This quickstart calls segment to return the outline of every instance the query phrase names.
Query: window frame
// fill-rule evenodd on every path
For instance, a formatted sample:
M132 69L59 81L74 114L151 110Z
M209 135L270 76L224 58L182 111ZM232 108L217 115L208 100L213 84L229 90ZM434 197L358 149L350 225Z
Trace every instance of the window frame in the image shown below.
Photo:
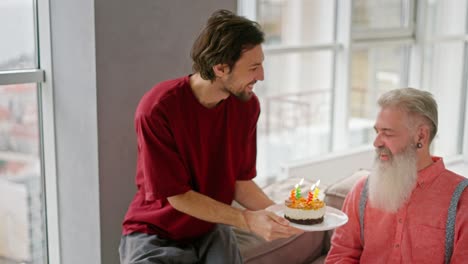
M44 199L46 235L46 253L47 263L56 264L61 262L59 218L57 171L54 108L54 87L52 81L52 57L51 34L50 0L35 0L37 13L37 27L38 55L39 59L38 64L38 68L44 71L44 79L40 84L40 98L39 102L41 146L42 162L41 166L44 183Z
M361 40L383 40L387 39L391 40L397 38L409 38L413 37L416 25L415 20L416 9L416 5L415 0L407 0L407 5L405 6L408 11L403 13L409 16L402 18L408 21L408 26L404 28L398 28L376 29L351 29L352 40L358 42Z

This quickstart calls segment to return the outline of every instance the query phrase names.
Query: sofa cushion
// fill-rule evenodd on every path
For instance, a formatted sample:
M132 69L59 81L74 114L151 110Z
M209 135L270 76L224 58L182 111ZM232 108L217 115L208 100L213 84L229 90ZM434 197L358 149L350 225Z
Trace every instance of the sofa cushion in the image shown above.
M293 263L310 263L323 254L323 241L325 232L306 232L300 235L283 239L279 239L269 242L267 242L261 238L234 227L234 232L238 240L239 247L244 263L248 264Z
M309 264L321 264L325 263L326 255L324 255L320 256L320 257L316 259L311 263Z

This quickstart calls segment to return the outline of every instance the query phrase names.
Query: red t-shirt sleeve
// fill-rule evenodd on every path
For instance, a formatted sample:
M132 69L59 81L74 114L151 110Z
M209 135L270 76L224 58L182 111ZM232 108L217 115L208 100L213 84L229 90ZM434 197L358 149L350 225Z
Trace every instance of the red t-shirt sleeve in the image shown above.
M238 176L237 180L250 180L254 178L257 174L256 167L257 145L257 124L260 113L260 107L259 102L257 97L255 97L251 99L253 100L250 110L248 114L251 118L249 120L249 128L245 150L245 153L240 153L240 155L244 155L244 161L242 164L242 173Z
M143 175L145 191L145 199L151 201L155 199L160 199L184 193L190 190L190 179L186 169L182 162L175 143L169 124L161 110L155 109L151 115L142 114L137 117L135 122L138 142L138 150L140 157L140 170Z

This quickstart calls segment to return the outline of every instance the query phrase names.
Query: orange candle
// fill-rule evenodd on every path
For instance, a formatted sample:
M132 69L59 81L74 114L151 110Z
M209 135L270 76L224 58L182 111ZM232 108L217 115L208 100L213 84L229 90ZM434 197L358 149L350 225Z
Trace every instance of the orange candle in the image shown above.
M312 185L309 192L308 191L308 196L307 201L308 203L312 201L314 197L314 194L312 192L315 187L315 183L314 185Z
M295 200L295 188L292 190L291 191L290 198L289 199L293 201Z

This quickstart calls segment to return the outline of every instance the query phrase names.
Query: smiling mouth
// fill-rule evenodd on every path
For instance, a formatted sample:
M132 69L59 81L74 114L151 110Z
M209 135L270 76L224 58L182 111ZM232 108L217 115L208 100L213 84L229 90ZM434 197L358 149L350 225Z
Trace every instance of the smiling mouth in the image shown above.
M389 156L385 154L380 154L379 156L380 160L385 161L389 160Z

